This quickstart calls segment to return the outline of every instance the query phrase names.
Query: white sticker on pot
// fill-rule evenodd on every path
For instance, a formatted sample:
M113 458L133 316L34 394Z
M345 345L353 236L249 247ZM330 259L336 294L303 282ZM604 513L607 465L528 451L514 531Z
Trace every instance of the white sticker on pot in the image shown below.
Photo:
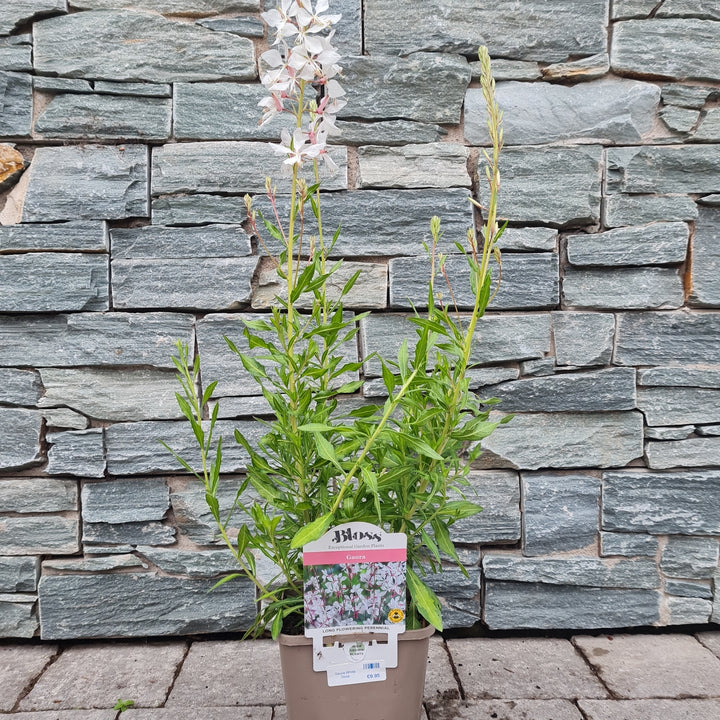
M385 680L385 668L397 667L397 636L405 630L407 536L401 533L386 533L382 528L368 523L352 522L332 528L319 540L306 544L303 549L305 618L305 635L313 638L314 670L328 670L328 683L336 685ZM371 666L365 674L360 667L359 659ZM363 637L344 640L347 634Z

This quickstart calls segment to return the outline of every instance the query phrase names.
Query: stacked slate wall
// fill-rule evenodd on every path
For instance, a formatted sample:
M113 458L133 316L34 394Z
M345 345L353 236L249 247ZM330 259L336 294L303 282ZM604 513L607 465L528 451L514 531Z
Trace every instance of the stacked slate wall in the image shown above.
M483 396L496 396L515 419L492 436L470 478L486 511L455 528L470 579L450 570L432 581L445 600L447 626L463 628L481 620L490 628L611 628L720 622L720 5L713 0L547 0L529 4L497 0L331 0L344 17L336 39L343 53L348 103L332 153L341 171L326 180L325 225L344 228L337 249L349 273L362 270L348 309L374 311L360 323L359 356L365 357L366 396L381 393L373 350L400 344L411 303L422 303L428 267L422 246L433 213L444 219L448 274L461 286L464 264L451 253L473 219L467 194L484 198L482 148L488 143L476 59L477 45L489 44L505 123L500 210L508 219L501 289L479 331L474 384ZM244 629L254 612L253 590L241 580L206 591L233 563L216 541L201 487L175 463L157 439L191 453L192 439L175 403L171 356L176 338L200 349L205 382L215 378L225 445L222 503L230 507L245 458L230 436L236 425L259 438L263 399L221 339L226 333L240 343L243 316L267 311L276 289L272 268L244 228L243 193L259 194L277 161L264 142L278 136L278 126L258 127L257 57L266 47L258 0L11 0L0 5L0 455L0 636L54 639L167 635Z

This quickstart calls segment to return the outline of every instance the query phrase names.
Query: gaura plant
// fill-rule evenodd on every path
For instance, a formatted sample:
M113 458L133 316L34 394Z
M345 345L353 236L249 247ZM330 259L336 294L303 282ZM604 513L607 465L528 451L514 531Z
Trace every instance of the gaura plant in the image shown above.
M284 290L265 319L244 319L244 334L251 352L240 351L230 337L225 339L266 400L275 419L263 421L266 433L256 445L236 429L235 438L248 456L246 474L237 491L234 508L246 511L250 522L233 525L232 515L221 513L218 491L222 460L222 439L214 435L219 405L204 415L218 381L200 390L200 360L179 342L176 363L181 389L176 398L196 437L201 461L198 469L173 452L178 461L204 484L207 502L223 539L240 568L217 584L244 575L256 585L261 608L250 633L303 632L303 545L320 537L333 525L359 520L407 535L407 629L429 623L442 630L440 602L423 578L442 569L443 560L454 561L465 573L448 530L456 521L477 514L482 508L465 497L470 463L480 454L480 442L498 426L488 418L493 400L481 400L471 391L468 375L477 327L500 280L499 228L496 207L500 178L498 164L502 141L501 113L496 102L488 52L481 47L482 89L487 105L491 150L484 151L489 197L486 208L470 198L486 218L479 233L469 228L464 244L455 244L467 261L474 300L471 312L458 313L450 287L451 304L443 303L441 287L449 283L439 245L442 233L439 217L432 218L427 250L429 267L426 312L416 311L407 318L414 331L414 342L403 342L395 357L379 357L387 398L383 404L361 401L362 380L345 380L362 372L362 362L348 361L344 348L356 342L359 317L346 314L343 302L358 276L354 274L337 293L329 290L341 263L330 260L340 229L327 238L322 223L320 164L333 171L326 139L337 131L334 118L345 103L332 27L341 16L327 14L328 1L284 0L262 16L274 32L272 48L262 55L262 82L269 94L261 103L264 123L279 115L292 117L293 131L283 130L280 143L271 145L290 174L290 199L279 197L270 179L266 185L271 211L267 218L245 197L250 225L263 246L278 243L282 250L274 262ZM279 206L290 204L286 220ZM258 499L243 505L248 494Z

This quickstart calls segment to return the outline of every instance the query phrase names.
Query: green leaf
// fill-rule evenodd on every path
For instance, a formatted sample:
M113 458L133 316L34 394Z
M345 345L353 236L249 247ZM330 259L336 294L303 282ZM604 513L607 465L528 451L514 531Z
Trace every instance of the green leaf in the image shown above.
M436 544L429 535L424 528L421 531L421 537L423 542L427 547L437 562L440 563L441 559L438 548Z
M431 446L421 439L411 435L403 433L402 436L406 443L419 454L429 458L442 461L443 460L443 456L436 452Z
M312 433L334 431L335 427L327 424L319 423L307 423L298 427L298 431L309 432L314 432Z
M293 537L290 545L292 549L302 548L306 544L320 538L329 528L335 515L331 512L318 518L312 522L302 527Z
M283 616L281 612L278 612L275 616L272 623L271 630L271 636L273 640L276 640L281 632L282 628L283 620Z
M219 522L219 503L216 497L206 491L205 498L206 502L216 522Z
M421 615L433 626L439 631L443 630L442 616L440 602L435 594L417 575L412 569L408 567L406 577L408 590L412 599Z
M243 573L233 573L224 577L212 586L208 591L210 592L225 584L227 582L237 578L243 577Z
M237 553L240 557L245 551L249 544L251 539L251 535L249 530L246 524L242 524L238 532L237 541Z
M446 513L458 520L476 515L484 509L481 506L475 503L465 500L459 500L455 501L450 501L446 503L443 509L443 513Z
M453 543L451 539L446 525L441 520L434 520L431 524L439 549L454 560L459 563L460 561Z
M255 378L260 377L267 379L269 378L265 369L256 359L246 354L241 353L240 356L241 361L245 369Z

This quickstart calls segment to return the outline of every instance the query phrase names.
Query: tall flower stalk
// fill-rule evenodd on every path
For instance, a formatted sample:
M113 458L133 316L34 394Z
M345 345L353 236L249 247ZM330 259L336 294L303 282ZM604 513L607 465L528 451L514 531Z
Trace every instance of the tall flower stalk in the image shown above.
M327 285L342 263L328 260L340 228L327 243L323 237L320 188L321 163L329 173L336 169L327 149L328 136L336 131L335 118L346 101L338 78L340 57L332 44L333 27L341 16L328 13L328 0L281 0L276 8L262 14L272 31L272 47L261 56L262 82L269 94L261 103L263 124L283 115L292 120L272 148L290 176L290 196L283 199L269 179L266 183L271 211L263 215L246 195L245 203L253 231L264 246L281 245L275 265L284 289L266 318L244 320L247 351L240 350L230 337L225 339L270 406L274 419L264 422L266 433L256 444L236 429L235 438L248 456L246 477L238 489L234 509L246 510L251 522L238 525L221 514L218 492L223 441L214 439L217 404L208 421L201 418L217 383L199 393L200 360L190 363L189 351L179 343L175 362L183 387L177 399L198 440L201 470L175 454L180 463L204 483L208 503L222 538L239 562L240 573L256 584L262 607L252 631L302 630L302 545L320 537L331 525L352 521L371 522L408 535L406 626L411 629L426 621L442 629L439 601L423 577L440 570L444 561L450 559L463 569L447 529L456 521L481 511L480 506L466 498L469 464L479 453L479 442L498 426L488 418L492 401L482 401L471 390L467 375L478 323L498 285L492 281L493 257L499 268L497 200L502 129L486 50L480 53L492 148L486 155L489 198L482 231L468 230L466 244L457 246L467 260L475 301L470 314L442 304L435 283L446 279L444 257L438 251L442 234L439 217L432 218L427 309L408 318L415 336L402 344L396 357L379 357L388 400L379 405L357 398L363 362L348 358L347 349L355 346L359 318L345 312L343 302L358 277L355 273L332 298ZM256 560L268 559L273 570L260 573ZM307 230L313 224L318 233L310 236Z

